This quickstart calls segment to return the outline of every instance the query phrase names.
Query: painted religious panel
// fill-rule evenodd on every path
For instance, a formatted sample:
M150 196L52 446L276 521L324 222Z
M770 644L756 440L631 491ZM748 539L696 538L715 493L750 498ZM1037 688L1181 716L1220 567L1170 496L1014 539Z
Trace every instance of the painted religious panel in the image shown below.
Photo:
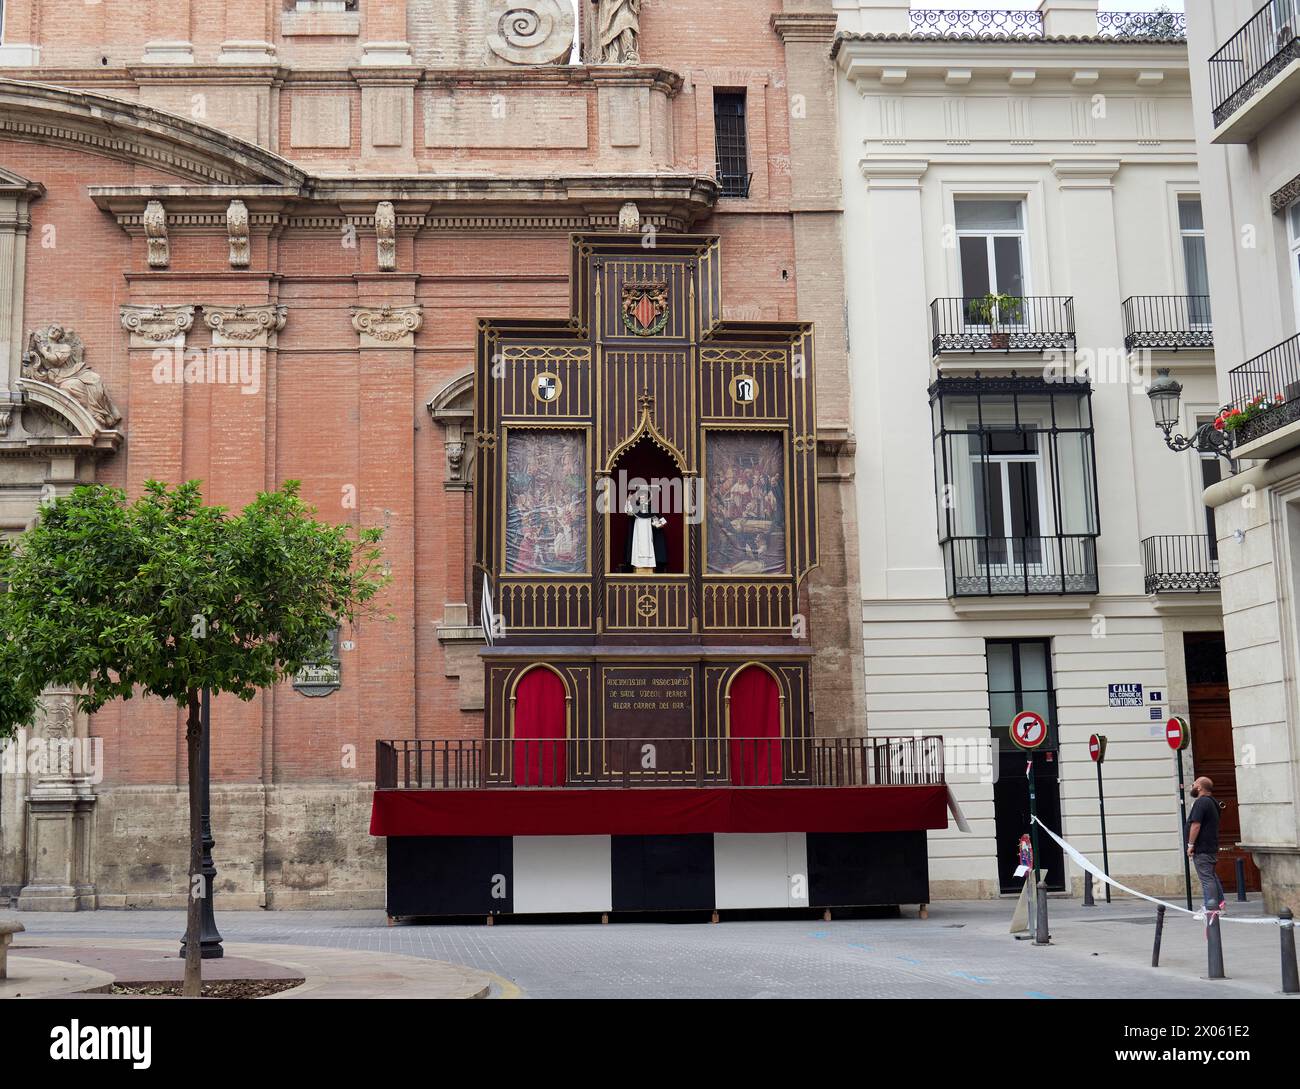
M781 435L768 432L712 432L708 435L706 512L707 571L712 574L760 575L786 572L786 499Z
M586 438L584 432L547 429L510 429L507 440L505 507L505 571L511 574L570 575L586 573L588 552Z

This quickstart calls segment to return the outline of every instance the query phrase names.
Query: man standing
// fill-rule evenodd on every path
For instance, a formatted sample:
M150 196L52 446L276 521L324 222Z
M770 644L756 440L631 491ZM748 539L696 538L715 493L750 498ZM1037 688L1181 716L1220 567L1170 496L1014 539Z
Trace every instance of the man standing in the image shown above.
M1217 910L1221 913L1226 910L1226 897L1216 871L1219 842L1220 809L1217 801L1213 796L1213 782L1203 775L1195 780L1190 792L1195 800L1188 817L1187 852L1197 872L1202 888L1204 905L1207 911Z

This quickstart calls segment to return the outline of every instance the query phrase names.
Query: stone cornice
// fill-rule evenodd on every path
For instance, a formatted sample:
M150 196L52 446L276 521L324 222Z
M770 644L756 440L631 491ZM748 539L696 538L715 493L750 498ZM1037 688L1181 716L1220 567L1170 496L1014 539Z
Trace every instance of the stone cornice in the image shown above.
M1058 180L1060 189L1079 188L1111 188L1115 176L1121 168L1121 162L1117 159L1053 159L1051 165L1054 173Z
M281 157L255 145L183 117L97 92L4 78L0 80L0 135L42 143L82 145L100 154L130 162L136 162L216 186L252 182L271 182L299 186L307 179L304 172Z
M892 160L874 159L864 159L859 161L859 169L871 189L919 189L921 180L930 167L929 161L924 159Z
M1077 70L1095 74L1098 81L1122 82L1136 87L1138 78L1156 72L1181 78L1164 80L1170 94L1185 96L1190 66L1184 43L1139 42L1105 39L1001 39L993 40L904 38L896 37L852 38L840 34L831 50L839 67L851 81L869 86L877 82L883 69L904 73L904 80L922 76L943 80L950 69L970 70L972 77L1005 79L1009 73L1033 70L1038 76L1069 81Z
M585 66L577 65L552 65L491 68L421 68L417 66L363 66L326 69L291 69L274 65L192 65L135 65L116 69L50 68L5 70L15 79L74 88L106 88L131 94L139 84L165 81L169 85L200 85L317 87L345 89L394 75L399 83L415 83L417 89L451 86L488 89L501 87L527 90L613 84L647 86L672 96L680 91L684 80L678 72L652 65Z
M771 18L771 26L784 43L796 41L807 42L830 42L834 39L839 17L833 12L791 12L774 14Z
M640 209L643 223L668 231L683 231L713 209L718 197L718 184L712 176L691 174L600 174L588 175L489 178L441 175L383 176L312 179L300 190L276 186L243 186L227 189L204 186L89 186L88 193L98 207L111 214L128 234L142 233L144 208L155 199L165 206L169 232L225 230L230 200L239 199L248 208L250 229L289 226L298 229L336 230L347 225L373 230L377 204L392 202L400 230L616 230L620 208L630 200Z

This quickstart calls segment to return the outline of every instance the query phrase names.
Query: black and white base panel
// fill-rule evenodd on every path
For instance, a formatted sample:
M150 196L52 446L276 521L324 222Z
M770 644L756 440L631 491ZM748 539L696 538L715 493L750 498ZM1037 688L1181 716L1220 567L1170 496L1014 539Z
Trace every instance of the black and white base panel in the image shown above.
M387 914L392 917L856 907L929 903L927 842L925 831L859 833L720 833L632 836L524 836L504 837L404 836L387 838Z

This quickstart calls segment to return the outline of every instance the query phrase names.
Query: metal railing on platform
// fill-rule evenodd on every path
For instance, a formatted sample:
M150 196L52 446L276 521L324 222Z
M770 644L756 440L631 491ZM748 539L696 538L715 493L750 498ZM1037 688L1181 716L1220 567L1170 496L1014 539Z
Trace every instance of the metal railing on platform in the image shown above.
M936 736L825 738L782 736L761 738L600 738L554 739L505 738L380 740L376 744L376 786L383 790L465 790L506 788L759 787L773 786L856 787L879 785L935 785L944 783L943 738Z

